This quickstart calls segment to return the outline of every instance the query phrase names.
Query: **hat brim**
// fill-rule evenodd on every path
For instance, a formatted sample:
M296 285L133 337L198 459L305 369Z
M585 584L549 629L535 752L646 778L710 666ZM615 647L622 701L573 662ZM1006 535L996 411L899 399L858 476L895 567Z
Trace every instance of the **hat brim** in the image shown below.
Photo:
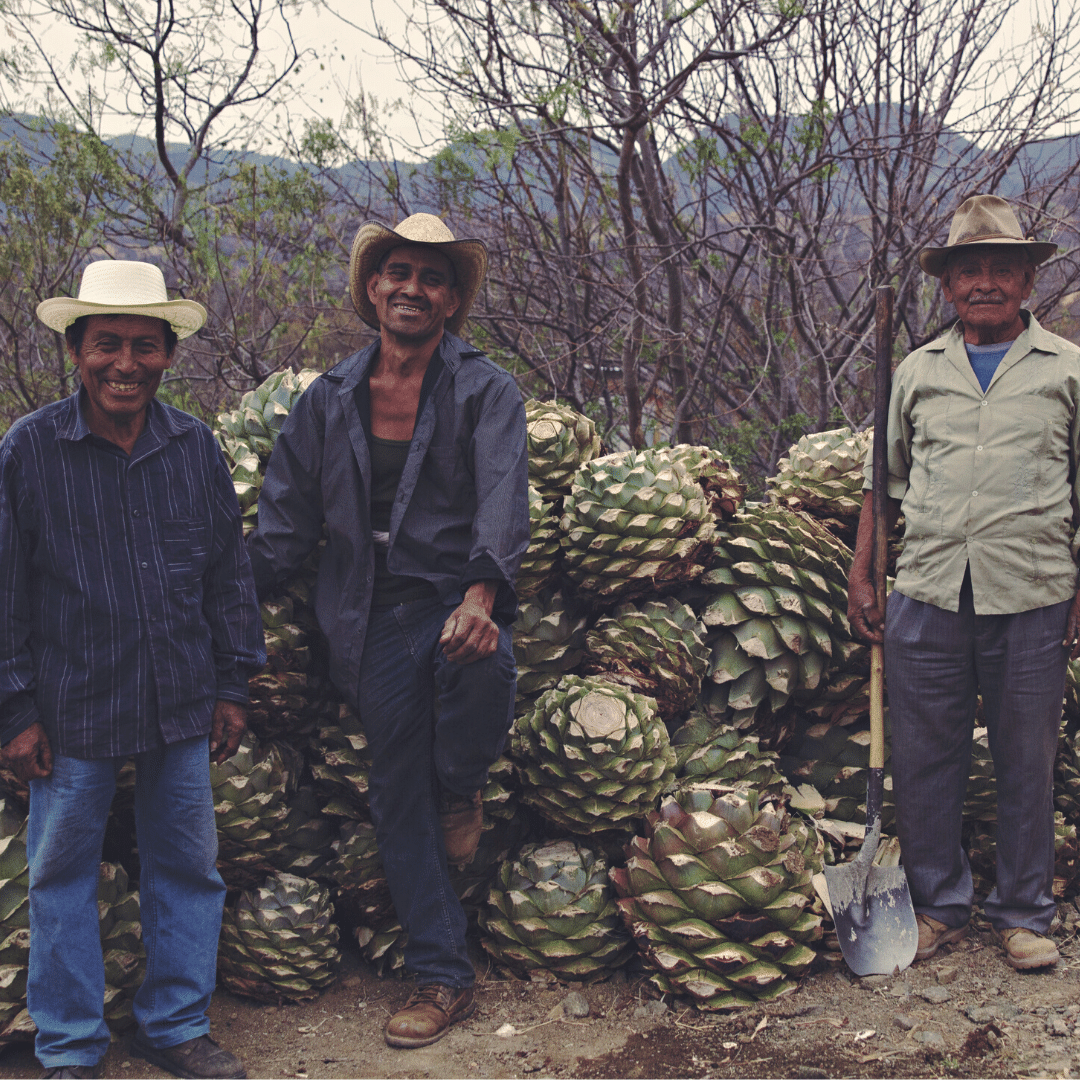
M1058 245L1048 242L1041 242L1018 239L1014 237L987 237L939 248L924 248L918 255L919 266L929 275L940 278L944 271L949 255L959 250L977 246L1020 246L1025 248L1033 265L1039 265L1053 256L1058 251Z
M361 224L354 239L350 260L350 294L354 308L361 319L377 331L380 325L376 311L368 296L367 282L387 252L399 246L418 246L432 248L444 254L454 265L460 302L458 309L446 323L446 329L456 335L460 334L486 274L488 263L486 246L480 239L470 238L439 242L420 241L403 236L378 221L370 220Z
M151 304L131 305L98 304L67 297L57 297L43 300L35 310L39 319L52 329L62 333L80 317L90 315L127 314L161 319L169 323L179 339L187 338L198 331L207 321L207 311L202 305L194 301L184 299Z

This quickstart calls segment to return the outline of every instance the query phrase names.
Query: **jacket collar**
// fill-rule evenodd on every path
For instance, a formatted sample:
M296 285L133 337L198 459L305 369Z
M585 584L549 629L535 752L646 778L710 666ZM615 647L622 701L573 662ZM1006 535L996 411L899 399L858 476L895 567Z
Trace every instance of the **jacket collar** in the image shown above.
M991 381L990 387L1007 371L1033 352L1056 354L1060 351L1060 345L1052 335L1042 327L1030 311L1021 308L1021 317L1026 325L1025 330L1010 344ZM964 342L962 325L958 320L946 333L928 345L927 350L941 352L979 392L983 393L971 365Z
M380 341L377 337L370 345L347 359L326 374L329 377L342 383L338 394L344 396L353 392L358 384L369 374L372 365L380 350ZM438 346L439 353L444 364L452 375L456 374L462 361L483 355L482 353L446 330Z

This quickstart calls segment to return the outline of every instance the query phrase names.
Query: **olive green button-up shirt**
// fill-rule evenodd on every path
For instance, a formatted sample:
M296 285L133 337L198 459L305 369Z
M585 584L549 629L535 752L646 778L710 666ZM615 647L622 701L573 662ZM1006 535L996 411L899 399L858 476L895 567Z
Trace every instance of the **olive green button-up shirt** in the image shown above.
M941 337L910 354L895 371L888 422L888 494L901 502L906 525L904 549L898 563L895 588L909 597L955 612L966 567L970 565L975 611L979 614L1010 614L1053 604L1075 596L1077 539L1074 533L1072 506L1080 449L1080 348L1042 328L1029 312L1021 312L1027 328L1012 344L983 393L967 356L959 323ZM868 455L864 473L868 489L872 478L872 455Z

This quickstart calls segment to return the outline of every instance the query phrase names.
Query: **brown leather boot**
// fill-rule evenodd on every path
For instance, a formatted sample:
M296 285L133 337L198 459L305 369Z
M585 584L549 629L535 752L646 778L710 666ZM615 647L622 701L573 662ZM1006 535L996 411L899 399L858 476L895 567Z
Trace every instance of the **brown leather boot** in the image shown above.
M476 853L482 831L483 818L481 792L477 791L472 796L466 797L457 796L451 793L444 793L439 806L439 813L448 863L463 866L471 862Z
M384 1034L387 1045L400 1048L415 1048L430 1045L443 1037L451 1025L468 1018L476 1010L473 987L458 990L439 984L427 984L417 988L403 1007L388 1022Z

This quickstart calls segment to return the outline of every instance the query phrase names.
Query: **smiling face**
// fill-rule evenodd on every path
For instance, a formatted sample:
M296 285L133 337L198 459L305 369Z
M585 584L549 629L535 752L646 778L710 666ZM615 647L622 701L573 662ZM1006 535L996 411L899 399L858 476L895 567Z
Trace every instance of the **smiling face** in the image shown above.
M950 254L941 282L945 299L954 304L964 329L967 344L994 344L1015 340L1025 328L1019 314L1022 303L1031 295L1034 279L1034 270L1026 254L1013 248L982 245Z
M428 247L407 245L392 249L384 259L382 267L370 275L367 285L369 299L374 306L383 333L410 343L420 343L442 335L446 321L452 317L460 305L459 293L454 281L452 264L445 256Z
M88 320L78 353L68 344L69 356L78 369L87 395L87 424L94 433L122 445L132 444L142 430L147 407L157 391L163 373L171 364L172 354L166 340L165 323L161 319L135 315L91 315Z

